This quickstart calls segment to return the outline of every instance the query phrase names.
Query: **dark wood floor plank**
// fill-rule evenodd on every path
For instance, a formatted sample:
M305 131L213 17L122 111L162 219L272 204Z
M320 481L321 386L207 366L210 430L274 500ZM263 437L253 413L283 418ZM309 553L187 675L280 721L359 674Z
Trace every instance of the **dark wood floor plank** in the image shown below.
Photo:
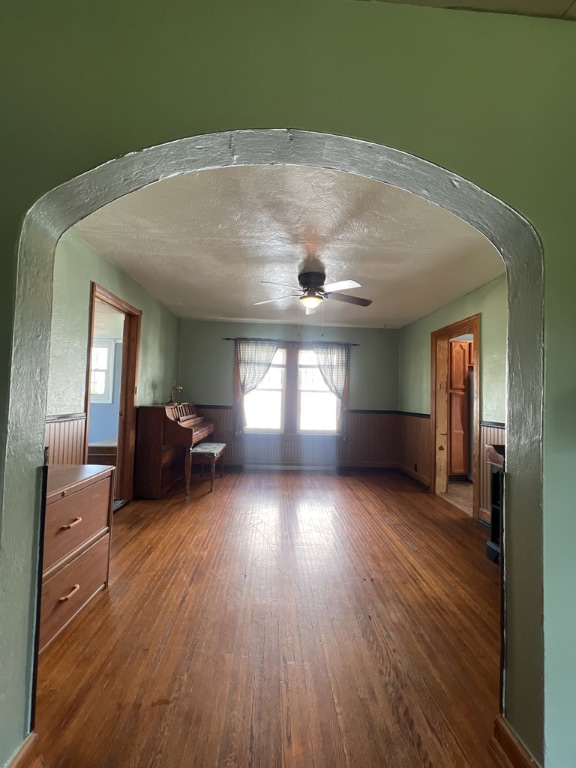
M486 533L464 513L395 473L355 473L343 476L320 473L229 472L208 494L205 484L194 484L189 503L178 489L162 500L133 502L115 513L110 587L42 654L39 667L36 728L47 768L247 768L490 768L486 747L498 709L499 659L499 569L485 557Z

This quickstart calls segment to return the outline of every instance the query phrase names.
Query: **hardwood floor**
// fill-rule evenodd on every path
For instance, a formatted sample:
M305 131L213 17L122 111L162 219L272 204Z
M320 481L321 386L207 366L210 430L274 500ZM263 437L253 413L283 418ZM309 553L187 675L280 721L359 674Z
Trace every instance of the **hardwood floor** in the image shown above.
M452 481L448 483L448 492L442 496L447 501L456 506L470 516L473 516L473 483L466 481Z
M132 502L115 514L110 587L41 656L38 673L36 728L47 768L197 768L258 766L262 768L493 768L486 748L498 709L499 663L499 570L485 556L485 531L459 510L395 473L334 475L318 473L230 472L208 493L209 484L194 483L188 504L180 488L163 500Z

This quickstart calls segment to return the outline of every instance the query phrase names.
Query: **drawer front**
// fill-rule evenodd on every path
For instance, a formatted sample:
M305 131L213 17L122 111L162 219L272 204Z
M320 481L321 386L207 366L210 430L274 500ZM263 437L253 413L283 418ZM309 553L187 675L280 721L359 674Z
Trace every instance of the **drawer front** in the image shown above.
M47 645L98 592L106 586L108 574L110 534L106 534L43 583L41 599L40 634L40 651Z
M110 477L106 477L76 492L61 496L46 507L46 514L44 536L43 569L46 570L80 546L100 531L107 528L109 523L110 487Z

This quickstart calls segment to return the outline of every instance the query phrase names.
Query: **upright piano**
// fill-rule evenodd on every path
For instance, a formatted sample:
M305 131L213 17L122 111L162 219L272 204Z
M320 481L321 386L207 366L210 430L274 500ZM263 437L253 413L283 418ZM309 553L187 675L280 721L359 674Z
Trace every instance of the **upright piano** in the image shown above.
M137 410L137 420L134 493L136 498L160 498L177 482L183 478L189 483L191 467L190 448L205 439L214 432L214 426L203 417L197 414L195 405L184 403L179 405L141 406Z

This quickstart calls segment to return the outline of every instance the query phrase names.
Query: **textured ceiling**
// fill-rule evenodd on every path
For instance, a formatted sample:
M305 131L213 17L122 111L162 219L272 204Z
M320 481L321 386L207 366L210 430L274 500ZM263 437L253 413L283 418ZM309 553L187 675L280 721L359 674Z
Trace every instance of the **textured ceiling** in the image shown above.
M576 0L376 0L380 2L419 6L423 6L456 10L471 10L553 18L568 20L576 20Z
M190 173L163 180L116 200L78 223L73 230L125 272L180 317L200 319L400 328L505 273L500 255L484 236L456 216L408 192L354 174L318 168L279 165L234 167ZM261 283L265 279L297 287L303 260L312 256L322 260L328 283L352 278L362 286L349 292L373 300L372 306L366 308L325 300L317 313L307 318L295 297L253 307L254 303L293 292L288 288Z

